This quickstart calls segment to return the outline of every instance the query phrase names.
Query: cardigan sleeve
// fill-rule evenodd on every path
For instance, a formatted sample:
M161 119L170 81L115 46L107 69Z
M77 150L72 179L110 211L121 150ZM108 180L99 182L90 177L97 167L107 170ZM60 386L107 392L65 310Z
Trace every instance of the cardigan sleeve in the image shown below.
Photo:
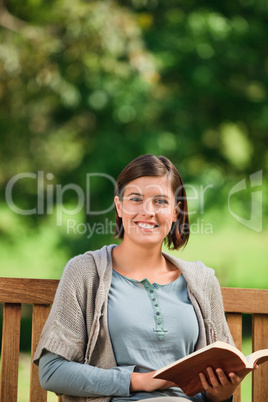
M85 320L93 320L93 312L94 308L93 303L88 300L88 293L86 289L90 287L92 291L91 300L94 300L94 288L96 288L98 277L94 271L90 257L84 255L75 257L68 262L65 268L57 289L54 301L48 318L44 327L33 359L34 363L38 365L39 360L44 349L56 354L63 356L67 360L83 363L87 341L87 334ZM89 275L85 278L85 264L88 264ZM84 286L87 280L87 288ZM93 282L88 285L88 281Z

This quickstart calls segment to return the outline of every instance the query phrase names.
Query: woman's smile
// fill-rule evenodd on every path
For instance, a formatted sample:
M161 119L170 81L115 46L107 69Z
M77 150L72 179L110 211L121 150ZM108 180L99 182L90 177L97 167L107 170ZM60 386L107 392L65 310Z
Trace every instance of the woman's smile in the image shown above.
M159 227L160 226L152 222L143 222L139 221L134 223L136 224L136 225L141 228L147 230L152 230Z

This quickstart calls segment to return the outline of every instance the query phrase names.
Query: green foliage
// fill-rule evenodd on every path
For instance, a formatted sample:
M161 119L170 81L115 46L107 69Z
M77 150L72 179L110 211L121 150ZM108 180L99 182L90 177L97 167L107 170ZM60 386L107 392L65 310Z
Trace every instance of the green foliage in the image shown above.
M86 194L88 173L106 173L115 179L123 166L136 156L145 153L165 154L176 164L187 184L211 185L214 189L206 195L206 208L220 211L227 206L228 193L235 183L253 173L267 168L266 150L268 121L267 74L267 51L268 9L265 2L248 0L216 2L182 1L111 1L28 0L22 3L18 0L0 1L0 130L1 148L0 193L2 197L0 230L2 258L9 267L19 266L18 261L24 261L23 269L27 277L36 265L36 260L40 261L38 276L58 276L57 268L68 257L111 241L111 233L89 237L82 234L66 233L66 218L61 226L57 226L57 186L78 185ZM4 197L6 186L14 175L26 172L36 173L40 171L45 175L43 184L54 203L47 209L49 202L45 199L45 212L22 216L6 209ZM32 179L23 179L14 186L14 201L21 209L32 209L42 196L43 187ZM91 180L90 206L95 212L108 208L113 199L113 186L99 177ZM86 214L84 209L74 216L77 223L87 223L91 227L113 220L113 211L97 215ZM63 208L77 205L77 194L70 190L64 193ZM244 214L244 202L239 205L239 213ZM236 222L227 219L230 229ZM258 233L260 239L266 235Z

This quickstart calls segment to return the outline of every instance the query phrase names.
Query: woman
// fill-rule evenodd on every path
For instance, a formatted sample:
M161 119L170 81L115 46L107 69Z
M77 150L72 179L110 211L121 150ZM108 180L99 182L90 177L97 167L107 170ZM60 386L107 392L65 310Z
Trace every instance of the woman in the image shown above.
M130 162L119 175L115 191L116 231L121 241L120 245L110 245L98 250L78 256L70 260L65 269L58 287L50 315L43 330L34 358L35 363L39 365L40 384L46 389L63 395L63 401L130 401L151 398L157 402L182 401L211 401L215 402L231 400L233 392L242 379L232 372L227 377L220 368L215 371L208 367L206 375L200 373L200 378L205 391L191 398L186 396L174 383L152 378L156 370L216 340L233 343L225 318L219 284L212 269L206 267L200 262L187 262L161 251L164 240L176 249L186 245L189 237L189 227L186 194L180 174L175 167L167 158L144 154Z

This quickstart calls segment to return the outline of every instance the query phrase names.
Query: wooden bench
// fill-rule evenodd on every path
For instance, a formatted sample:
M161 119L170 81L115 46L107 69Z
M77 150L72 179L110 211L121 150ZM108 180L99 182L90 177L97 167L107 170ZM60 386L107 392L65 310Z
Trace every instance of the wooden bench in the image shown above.
M49 313L50 307L53 301L58 282L57 280L22 279L12 278L0 278L0 303L4 303L1 360L0 398L1 402L17 402L19 354L20 346L21 304L32 304L32 326L31 353L33 357L41 332ZM222 288L222 292L227 319L236 344L241 350L242 340L242 313L252 314L252 342L253 351L264 348L268 348L268 290L229 288ZM268 366L266 362L252 375L252 402L268 402ZM30 389L29 402L47 402L47 393L40 387L38 377L38 369L32 363L30 377ZM241 393L239 388L235 395L234 402L241 402Z

